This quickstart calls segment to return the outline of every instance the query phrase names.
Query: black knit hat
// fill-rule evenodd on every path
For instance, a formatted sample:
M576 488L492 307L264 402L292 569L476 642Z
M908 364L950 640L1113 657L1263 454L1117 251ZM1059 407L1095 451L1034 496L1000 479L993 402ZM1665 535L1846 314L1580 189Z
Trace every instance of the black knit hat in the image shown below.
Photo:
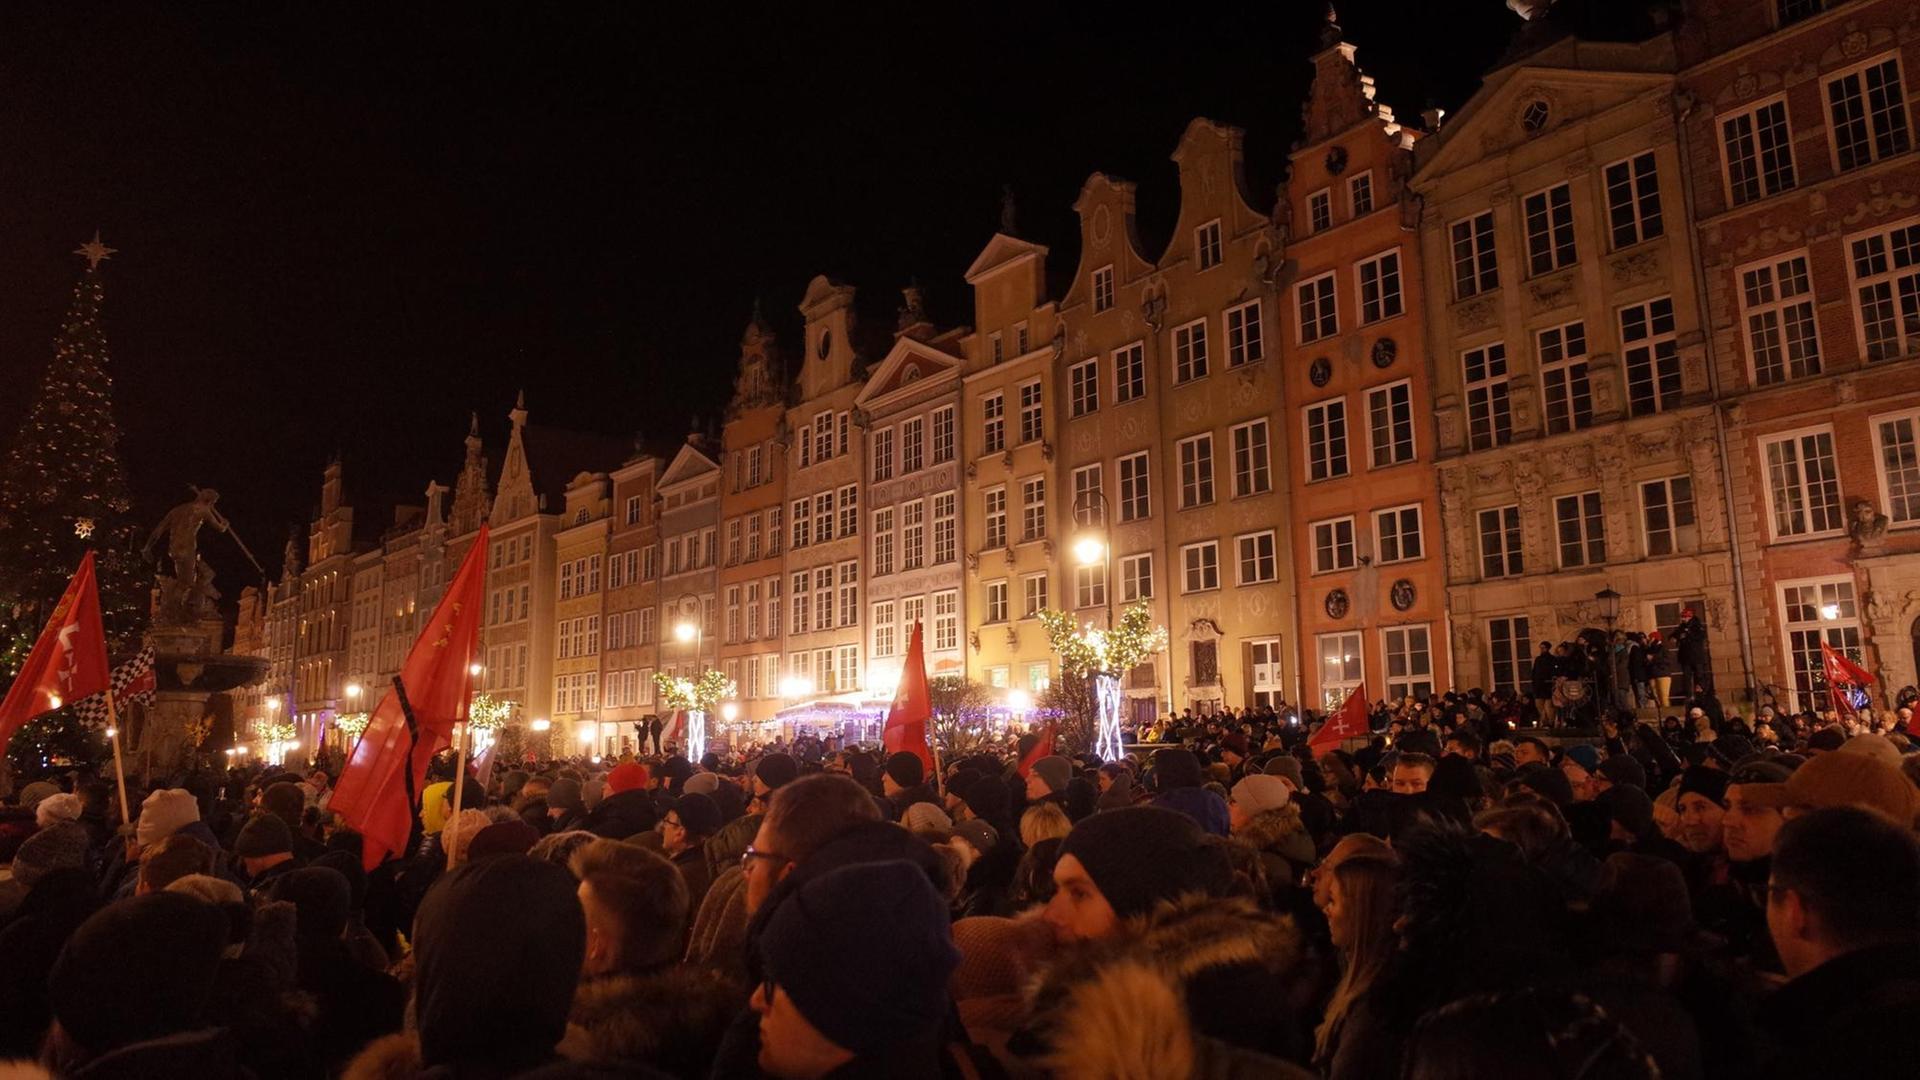
M722 824L722 818L718 805L708 796L696 793L684 795L676 802L674 808L683 826L690 835L708 838L718 832Z
M962 797L967 807L975 816L991 821L998 821L1006 817L1011 805L1011 795L1006 783L998 776L981 776L973 781L965 790Z
M228 933L228 917L220 908L185 893L157 892L113 903L91 916L69 939L53 967L47 987L53 1014L71 1039L97 1056L133 1043L196 1029L204 1023Z
M846 865L807 882L778 906L757 941L769 979L787 993L806 1020L835 1044L860 1056L894 1045L926 1038L937 1032L949 1012L948 979L961 959L952 942L948 904L933 888L924 869L904 859Z
M1183 787L1199 787L1205 779L1204 772L1196 755L1191 751L1178 748L1166 748L1155 751L1152 761L1156 785L1160 792Z
M1231 869L1224 852L1214 845L1191 817L1162 807L1144 806L1102 811L1076 824L1063 843L1059 854L1075 856L1117 915L1128 917L1145 913L1161 902L1192 891L1212 896L1225 896L1232 882Z
M240 831L234 845L234 855L240 858L257 858L292 851L292 834L284 820L270 813L261 813L252 817Z
M1598 773L1616 786L1631 786L1644 790L1647 782L1645 767L1635 758L1626 754L1617 754L1609 757L1600 763Z
M925 778L924 764L918 755L907 751L901 751L888 756L885 765L885 774L901 787L908 788L916 786L924 782Z
M1723 771L1702 766L1692 766L1683 771L1676 799L1681 798L1690 793L1697 793L1717 804L1724 804L1726 790L1730 780L1729 774Z
M755 764L753 770L754 777L771 790L775 790L796 779L799 773L798 763L792 756L784 753L773 753L760 758Z
M292 871L273 882L271 899L293 904L296 910L296 932L303 940L337 940L346 929L351 911L352 893L350 884L344 875L330 867L312 866Z
M1615 822L1637 839L1648 837L1654 826L1654 809L1652 801L1642 788L1619 784L1595 796L1595 803L1606 808Z

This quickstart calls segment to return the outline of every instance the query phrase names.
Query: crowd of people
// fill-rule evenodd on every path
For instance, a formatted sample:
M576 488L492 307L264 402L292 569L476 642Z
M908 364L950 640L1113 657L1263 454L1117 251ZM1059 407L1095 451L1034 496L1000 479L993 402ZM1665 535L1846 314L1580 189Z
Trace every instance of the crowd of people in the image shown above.
M406 856L364 871L359 838L329 811L334 776L326 768L193 771L132 793L125 827L110 772L73 769L9 792L0 829L0 1054L21 1077L1087 1077L1588 1078L1907 1075L1905 1018L1920 1014L1920 759L1894 715L1728 715L1708 696L1659 720L1603 708L1604 725L1586 736L1527 725L1514 700L1473 691L1381 706L1372 738L1314 749L1318 718L1282 708L1164 719L1115 762L1037 744L1037 735L930 767L921 757L813 738L731 759L663 754L549 761L461 777L436 760Z

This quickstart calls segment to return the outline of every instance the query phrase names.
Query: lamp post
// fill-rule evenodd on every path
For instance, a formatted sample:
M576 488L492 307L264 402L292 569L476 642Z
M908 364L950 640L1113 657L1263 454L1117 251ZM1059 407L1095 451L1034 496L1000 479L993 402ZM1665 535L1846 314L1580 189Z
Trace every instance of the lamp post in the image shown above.
M686 592L675 602L682 615L673 630L676 639L691 646L692 652L690 669L691 673L690 681L697 682L701 673L704 629L702 604L699 596L692 592ZM705 755L706 741L706 717L703 709L689 707L687 711L686 753L689 760L697 763Z
M1618 618L1621 598L1621 594L1614 590L1609 585L1595 594L1595 599L1599 606L1600 616L1606 624L1610 635Z

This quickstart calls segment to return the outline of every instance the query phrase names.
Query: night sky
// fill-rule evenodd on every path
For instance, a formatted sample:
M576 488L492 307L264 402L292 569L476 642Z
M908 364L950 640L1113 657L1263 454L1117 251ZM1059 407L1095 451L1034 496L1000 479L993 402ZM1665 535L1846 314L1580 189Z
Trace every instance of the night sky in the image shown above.
M1113 5L719 5L675 23L655 4L379 4L7 5L0 19L0 422L12 423L45 362L82 261L69 253L97 227L119 254L106 264L106 319L124 449L146 524L194 483L218 487L239 532L273 571L289 529L312 513L324 460L341 452L364 535L376 535L396 503L457 472L468 410L478 410L496 469L514 391L524 386L535 423L676 444L696 412L712 418L724 404L741 329L757 294L785 340L794 341L803 286L821 271L861 288L863 310L890 323L900 287L917 277L943 326L971 316L961 273L996 227L1002 185L1015 189L1021 233L1051 246L1054 274L1071 273L1078 250L1072 199L1096 169L1137 181L1146 252L1157 255L1175 212L1172 149L1191 116L1205 115L1246 128L1249 186L1266 207L1295 133L1324 2L1282 0L1255 5L1179 5L1115 21ZM1457 110L1520 24L1500 0L1341 0L1340 21L1385 101L1409 122L1431 103ZM206 541L232 596L250 575L224 543Z

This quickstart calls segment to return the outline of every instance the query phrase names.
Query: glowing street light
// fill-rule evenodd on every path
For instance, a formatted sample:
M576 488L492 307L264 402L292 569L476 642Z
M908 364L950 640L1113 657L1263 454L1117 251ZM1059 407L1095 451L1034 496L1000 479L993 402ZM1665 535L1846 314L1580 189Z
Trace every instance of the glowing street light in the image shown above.
M1008 708L1015 712L1024 712L1032 708L1032 700L1029 692L1019 689L1012 689L1007 694L1006 701Z
M536 718L531 721L529 725L530 729L535 732L546 732L550 730L551 726L551 721L544 718Z
M476 662L469 665L469 675L477 678L484 673L484 666Z
M1083 566L1091 566L1101 562L1105 556L1106 548L1105 542L1096 535L1087 534L1075 541L1073 549L1076 560Z
M584 747L592 744L596 736L596 734L592 727L586 726L579 729L577 734L577 738Z
M357 683L348 683L344 689L347 697L356 701L362 695L362 687Z
M788 676L781 682L781 693L784 698L795 699L810 696L814 691L814 685L811 679L800 676Z
M683 644L692 642L698 634L698 628L691 620L684 620L675 625L674 634L677 640Z
M739 712L739 705L735 702L728 701L722 704L720 709L722 717L725 722L732 723L737 719Z

